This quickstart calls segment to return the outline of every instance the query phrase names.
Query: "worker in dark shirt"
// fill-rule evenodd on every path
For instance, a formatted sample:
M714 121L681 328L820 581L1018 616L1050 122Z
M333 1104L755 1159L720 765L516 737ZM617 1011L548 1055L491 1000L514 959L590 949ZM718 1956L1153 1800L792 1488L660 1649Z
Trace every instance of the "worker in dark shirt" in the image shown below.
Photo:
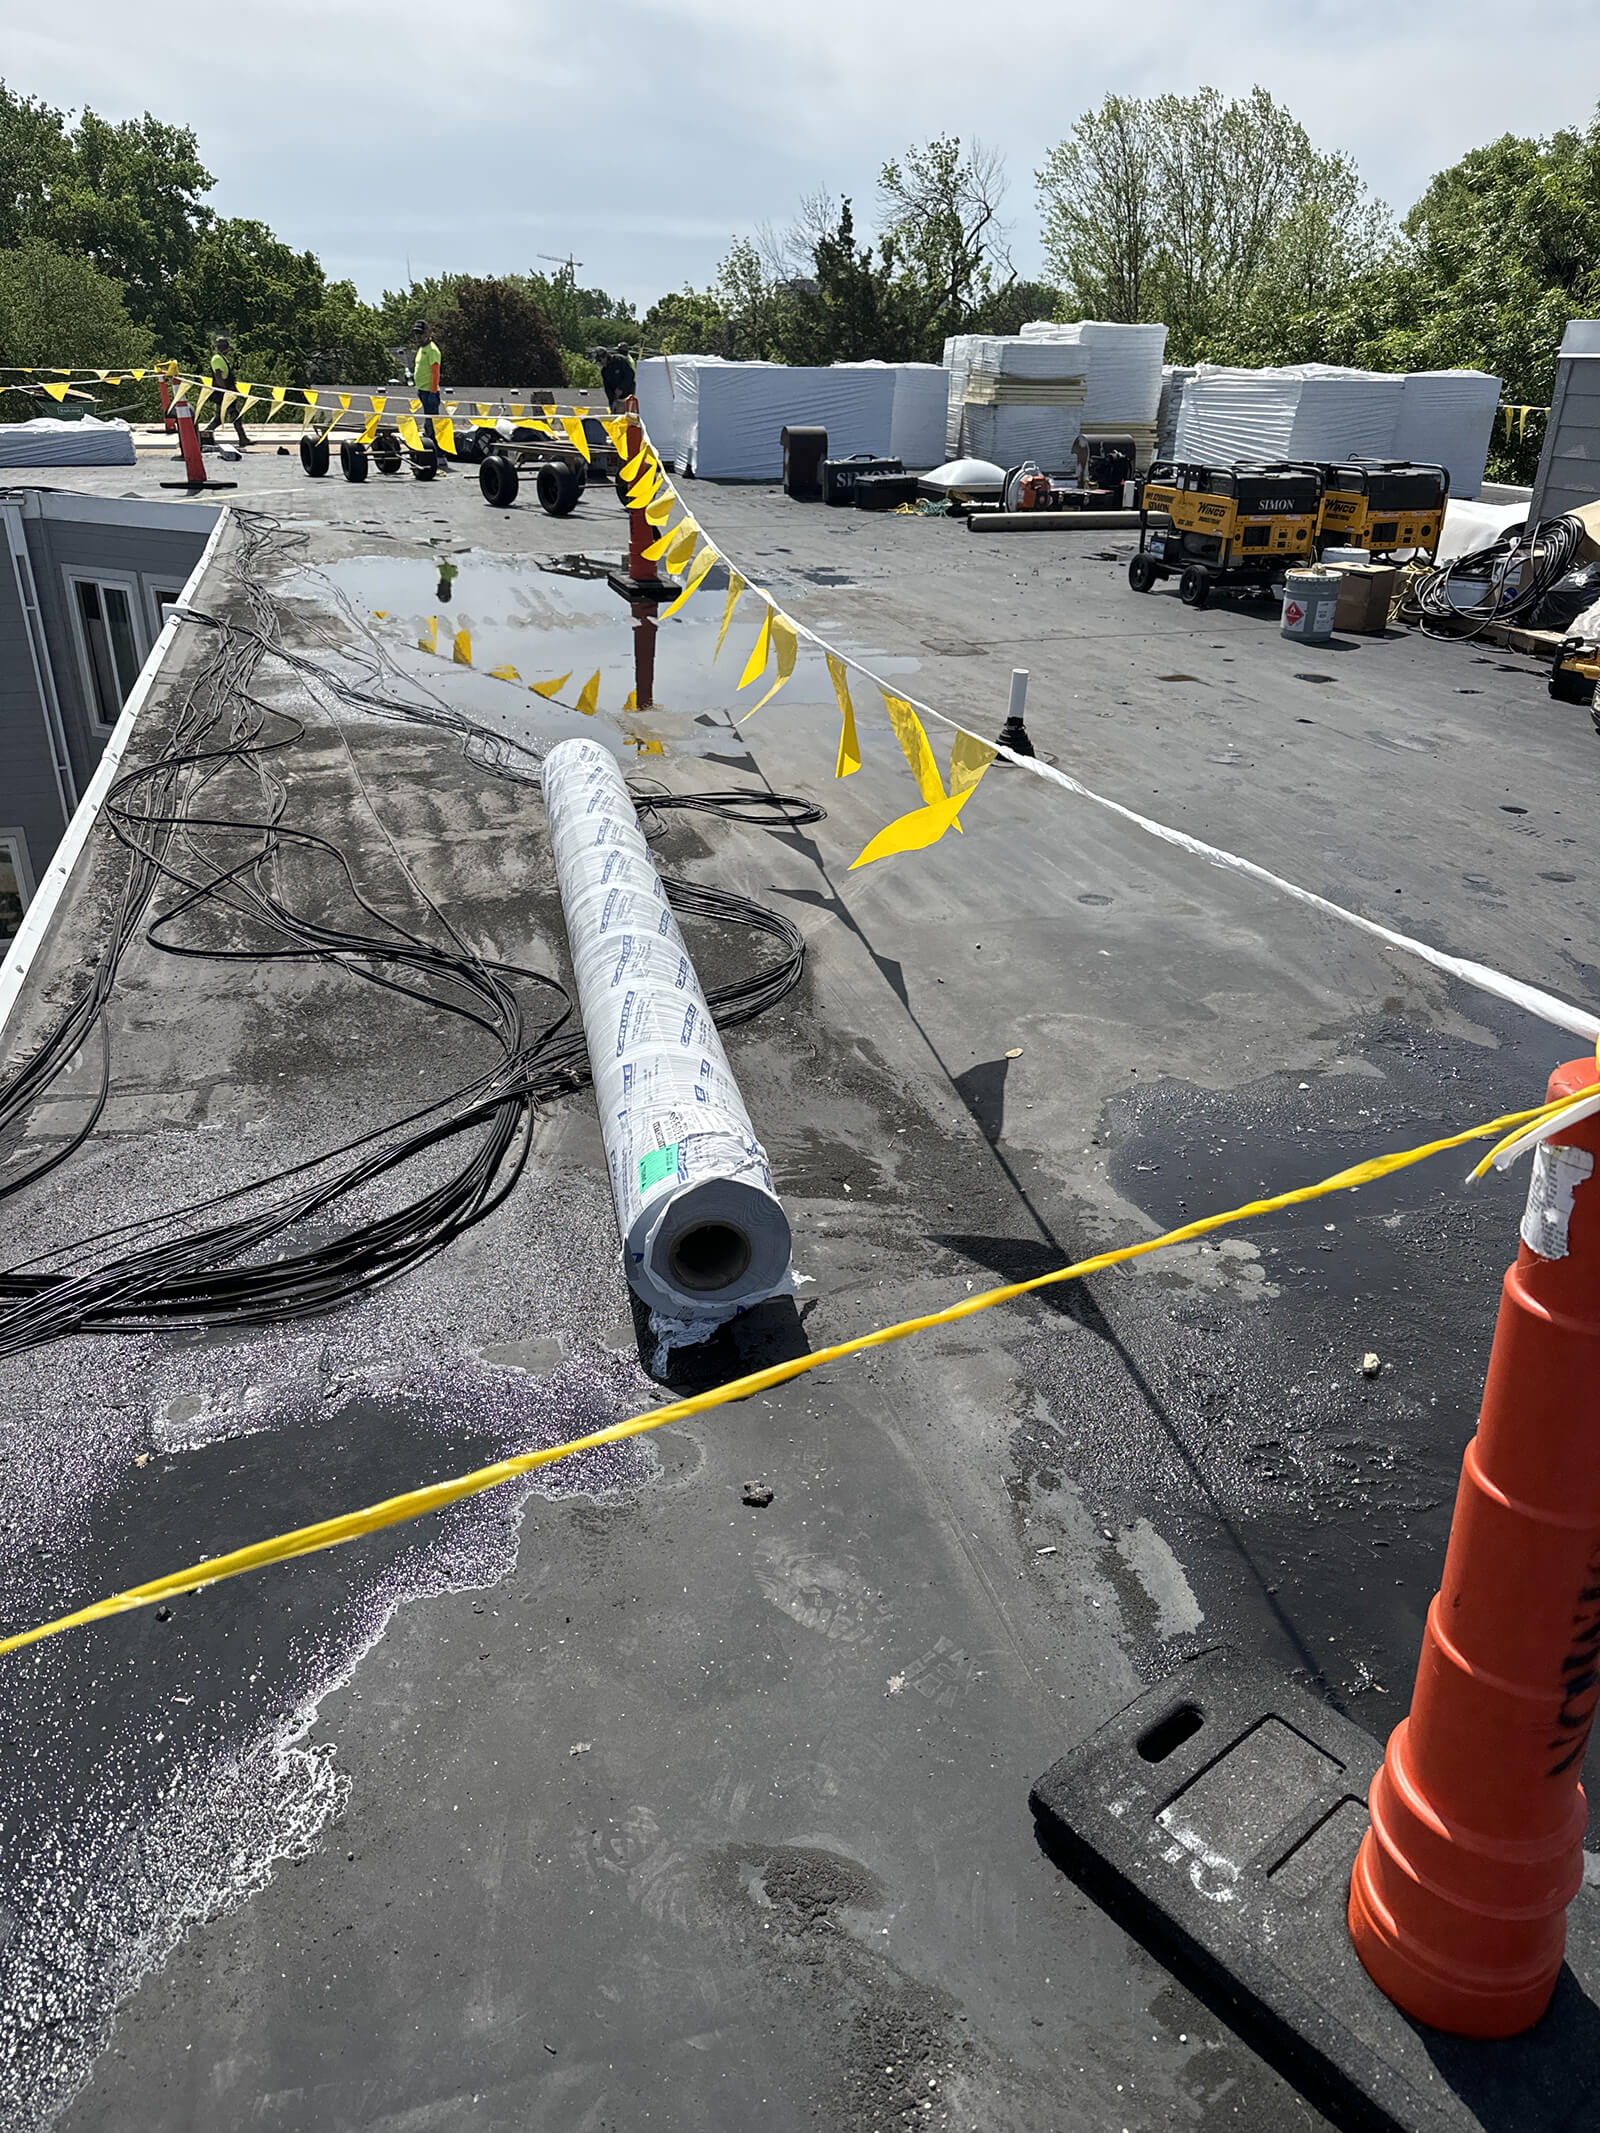
M601 379L612 413L618 412L622 402L636 391L636 376L634 367L623 349L617 347L607 352L601 367Z

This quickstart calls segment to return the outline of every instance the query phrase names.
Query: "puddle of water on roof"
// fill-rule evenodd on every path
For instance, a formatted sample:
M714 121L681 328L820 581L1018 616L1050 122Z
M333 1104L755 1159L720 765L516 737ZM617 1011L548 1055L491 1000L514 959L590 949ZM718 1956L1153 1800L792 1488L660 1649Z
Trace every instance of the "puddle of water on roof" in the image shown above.
M480 677L503 665L514 666L525 684L573 674L563 694L570 701L597 668L600 673L599 707L616 712L635 683L632 625L627 605L602 577L539 566L534 560L466 549L451 554L455 575L442 589L438 557L360 556L334 561L295 573L284 586L286 595L317 598L320 583L334 585L379 638L393 649L413 648L437 617L439 650L448 663L454 633L470 632L472 667ZM737 688L761 616L757 601L747 597L736 615L719 662L712 658L724 606L725 579L719 568L687 608L657 631L654 707L688 713L759 700L761 688ZM790 703L832 704L832 691L822 661L803 657L787 692ZM916 672L921 662L844 643L840 648L871 658L874 669L892 677ZM548 728L550 720L540 699L524 696L530 734ZM563 563L614 568L619 558L609 553L591 558L562 558Z

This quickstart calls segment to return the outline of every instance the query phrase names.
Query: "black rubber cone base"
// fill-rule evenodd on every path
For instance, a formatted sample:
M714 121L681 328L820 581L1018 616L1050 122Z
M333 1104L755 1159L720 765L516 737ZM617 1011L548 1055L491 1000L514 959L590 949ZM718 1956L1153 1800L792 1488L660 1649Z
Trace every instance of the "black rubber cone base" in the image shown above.
M208 490L232 490L237 488L237 482L208 479L198 482L162 480L158 485L166 489L182 489L192 494Z
M1354 1954L1345 1920L1350 1869L1367 1824L1366 1793L1383 1755L1378 1741L1304 1690L1224 1649L1204 1654L1140 1698L1038 1780L1030 1799L1046 1852L1341 2127L1386 2133L1544 2133L1600 2123L1600 1893L1586 1883L1569 1912L1568 1957L1549 2014L1523 2038L1486 2044L1445 2035L1410 2022L1373 1985Z
M681 583L668 579L635 580L624 571L607 572L607 582L612 589L627 600L637 602L647 601L664 603L676 598L683 588Z

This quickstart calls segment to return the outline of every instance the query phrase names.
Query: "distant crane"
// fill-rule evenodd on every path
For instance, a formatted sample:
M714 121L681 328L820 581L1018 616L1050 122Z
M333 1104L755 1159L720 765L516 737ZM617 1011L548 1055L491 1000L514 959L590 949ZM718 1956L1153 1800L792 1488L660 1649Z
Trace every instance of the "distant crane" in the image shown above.
M560 255L553 255L540 252L535 255L564 266L570 279L575 279L576 270L584 264L575 260L570 252L564 258Z

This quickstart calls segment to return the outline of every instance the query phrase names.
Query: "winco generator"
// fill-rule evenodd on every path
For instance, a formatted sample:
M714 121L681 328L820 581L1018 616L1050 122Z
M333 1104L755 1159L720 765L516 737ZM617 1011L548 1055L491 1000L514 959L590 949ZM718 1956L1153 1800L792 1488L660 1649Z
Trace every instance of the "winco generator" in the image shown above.
M1180 598L1191 606L1203 606L1217 587L1263 588L1271 585L1286 567L1313 559L1322 497L1322 476L1317 466L1293 463L1208 467L1192 463L1158 462L1148 472L1140 502L1140 547L1129 563L1128 580L1135 591L1148 592L1157 580L1178 575ZM1165 512L1171 526L1151 530L1150 516Z
M1360 547L1376 557L1401 550L1415 550L1432 557L1442 534L1450 477L1443 466L1405 462L1355 461L1322 467L1323 489L1318 546Z

